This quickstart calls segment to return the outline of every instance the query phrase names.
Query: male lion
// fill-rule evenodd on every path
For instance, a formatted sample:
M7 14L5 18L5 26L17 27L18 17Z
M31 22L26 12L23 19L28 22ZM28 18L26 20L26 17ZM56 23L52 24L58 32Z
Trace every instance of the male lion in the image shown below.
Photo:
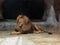
M43 30L40 26L41 25L36 24L32 24L30 20L27 16L23 15L19 15L17 18L16 23L15 31L10 34L24 34L31 33L35 33L33 32L38 33L45 32L51 34L51 33Z

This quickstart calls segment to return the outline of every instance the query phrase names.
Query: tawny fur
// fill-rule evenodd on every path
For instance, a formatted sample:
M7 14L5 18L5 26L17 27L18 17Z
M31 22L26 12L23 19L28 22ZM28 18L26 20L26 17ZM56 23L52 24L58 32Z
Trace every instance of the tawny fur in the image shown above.
M36 33L47 32L43 30L40 25L34 24L32 24L30 20L27 16L19 15L16 20L16 26L14 32L10 33L13 34L21 34L30 33L34 33L35 32Z

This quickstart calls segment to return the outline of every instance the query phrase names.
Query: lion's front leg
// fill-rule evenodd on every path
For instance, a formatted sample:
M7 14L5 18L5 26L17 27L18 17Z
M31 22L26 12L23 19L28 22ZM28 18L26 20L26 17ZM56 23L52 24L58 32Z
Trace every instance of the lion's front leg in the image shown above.
M22 33L22 31L17 25L15 29L15 30L10 33L12 35L18 35Z
M12 35L17 35L21 34L21 32L13 31L9 34Z

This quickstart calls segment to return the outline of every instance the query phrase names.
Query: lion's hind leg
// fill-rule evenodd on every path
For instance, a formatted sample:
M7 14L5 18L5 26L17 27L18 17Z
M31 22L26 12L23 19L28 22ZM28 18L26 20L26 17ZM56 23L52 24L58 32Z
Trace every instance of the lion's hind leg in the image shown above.
M52 33L44 30L39 26L41 25L36 24L34 25L35 29L35 32L40 33L44 33L44 32L49 34L53 34Z
M35 28L35 32L40 33L45 32L40 26L40 25L35 24L34 26Z

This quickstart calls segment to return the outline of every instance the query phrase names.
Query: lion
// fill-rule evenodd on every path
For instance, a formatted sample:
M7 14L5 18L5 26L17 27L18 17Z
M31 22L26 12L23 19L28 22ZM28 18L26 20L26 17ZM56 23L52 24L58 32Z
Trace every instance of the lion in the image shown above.
M40 33L45 32L49 34L53 34L49 32L43 30L40 25L36 24L32 24L31 20L26 16L24 15L19 15L16 20L16 24L15 29L12 33L9 34L18 34L16 35L20 34L24 34L33 33Z

